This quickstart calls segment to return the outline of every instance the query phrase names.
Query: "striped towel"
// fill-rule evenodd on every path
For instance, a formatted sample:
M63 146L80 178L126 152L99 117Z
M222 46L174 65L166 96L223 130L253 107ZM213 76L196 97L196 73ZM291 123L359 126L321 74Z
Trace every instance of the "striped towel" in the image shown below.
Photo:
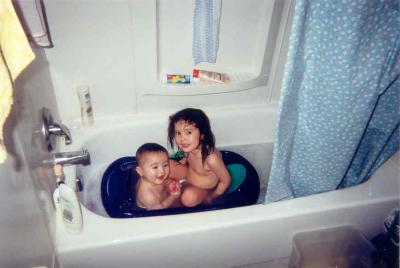
M215 63L217 55L218 47L218 40L220 19L221 9L221 0L196 0L195 6L193 26L193 56L195 65L201 62L206 62Z

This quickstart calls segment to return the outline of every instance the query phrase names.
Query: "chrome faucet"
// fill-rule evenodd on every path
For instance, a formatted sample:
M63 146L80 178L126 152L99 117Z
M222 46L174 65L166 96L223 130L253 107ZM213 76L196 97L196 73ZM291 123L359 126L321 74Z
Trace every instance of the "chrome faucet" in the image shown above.
M58 165L57 164L65 166L72 165L80 165L78 164L85 165L89 165L91 162L90 154L87 149L80 150L82 151L64 152L54 153L53 155L53 159L54 165Z

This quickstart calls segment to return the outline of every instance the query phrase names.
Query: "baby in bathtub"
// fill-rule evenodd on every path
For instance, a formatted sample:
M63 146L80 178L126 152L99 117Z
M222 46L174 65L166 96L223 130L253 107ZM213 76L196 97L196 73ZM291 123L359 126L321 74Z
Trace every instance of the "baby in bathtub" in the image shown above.
M140 207L149 210L161 209L180 206L181 185L176 180L169 177L170 171L169 158L167 150L161 145L154 143L146 143L139 147L136 153L137 166L136 171L140 177L137 182L135 190L136 194L136 204Z

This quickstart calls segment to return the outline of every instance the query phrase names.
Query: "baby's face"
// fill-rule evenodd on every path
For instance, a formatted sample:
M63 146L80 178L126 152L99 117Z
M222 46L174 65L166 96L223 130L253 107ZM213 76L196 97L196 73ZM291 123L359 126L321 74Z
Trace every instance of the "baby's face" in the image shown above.
M164 152L147 152L142 155L141 163L136 169L140 176L152 183L158 185L162 184L169 175L170 170L169 167L169 160L168 155Z

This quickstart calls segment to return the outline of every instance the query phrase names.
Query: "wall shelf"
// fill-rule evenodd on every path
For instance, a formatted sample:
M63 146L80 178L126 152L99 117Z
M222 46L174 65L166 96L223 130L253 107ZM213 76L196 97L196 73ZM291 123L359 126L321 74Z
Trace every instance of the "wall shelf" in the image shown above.
M229 74L231 79L230 83L226 84L220 84L216 83L212 84L203 84L199 83L185 84L170 84L159 82L159 86L157 88L147 92L143 95L200 95L222 93L240 91L260 86L268 82L268 76L257 76L253 74L247 73L235 73L233 74Z
M145 1L146 5L142 4L133 10L138 13L133 15L133 25L138 28L151 30L143 32L135 43L136 71L136 80L142 96L152 95L169 96L187 96L234 92L246 90L267 85L271 66L276 37L270 27L279 27L271 23L276 0L247 0L223 1L220 24L219 45L217 63L204 63L194 66L192 53L194 1L178 0L163 1L159 0ZM227 84L166 84L163 80L167 73L174 74L191 74L194 68L225 73L231 77L231 82ZM177 16L176 6L180 6L179 16Z

